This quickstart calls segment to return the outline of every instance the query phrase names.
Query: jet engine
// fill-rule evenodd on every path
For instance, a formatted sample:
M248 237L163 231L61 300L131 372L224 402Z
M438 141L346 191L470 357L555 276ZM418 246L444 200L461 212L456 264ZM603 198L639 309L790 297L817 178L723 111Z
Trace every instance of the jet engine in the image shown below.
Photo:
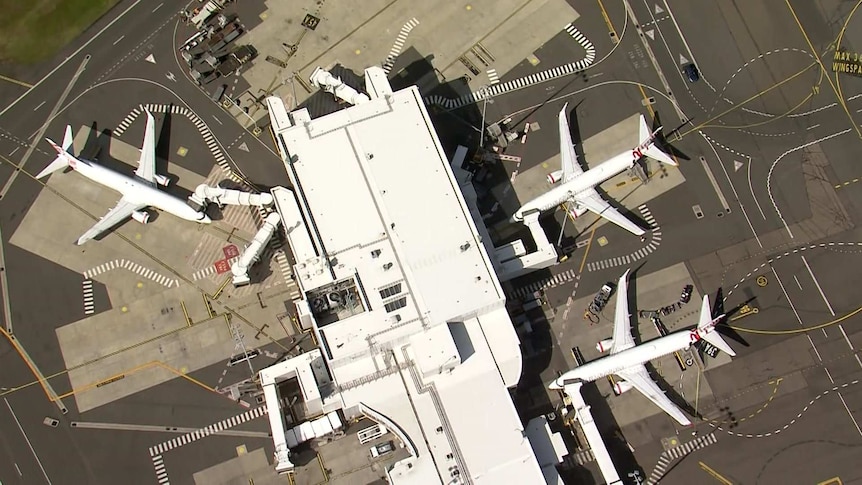
M616 381L616 382L613 388L614 393L618 396L632 389L633 385L627 382L623 381Z
M142 224L147 224L149 220L150 214L145 211L132 211L131 217L136 221Z
M554 184L560 181L563 175L563 170L559 170L548 174L548 179L549 183L553 185Z
M168 177L164 175L156 174L154 177L155 180L159 185L167 187L169 185L170 181L169 177Z
M605 352L609 350L613 344L613 339L609 338L601 341L596 344L596 349L600 352Z
M588 209L577 204L570 203L568 212L571 217L575 219L584 214Z

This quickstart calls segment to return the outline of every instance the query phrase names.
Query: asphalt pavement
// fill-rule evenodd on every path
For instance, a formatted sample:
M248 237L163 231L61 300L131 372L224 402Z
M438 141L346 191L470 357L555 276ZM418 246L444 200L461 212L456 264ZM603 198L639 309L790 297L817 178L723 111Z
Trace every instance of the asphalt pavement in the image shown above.
M177 62L177 45L193 32L176 15L186 2L145 2L121 1L115 8L50 61L29 70L18 69L19 79L34 86L26 91L12 84L4 84L0 96L4 100L0 123L0 184L2 191L0 214L5 261L4 274L8 287L14 336L58 394L63 395L70 391L54 329L85 317L81 303L81 276L8 242L43 185L31 178L53 158L42 137L60 138L64 126L92 126L107 138L126 120L131 121L119 139L139 147L143 136L143 117L129 118L143 104L186 107L187 113L157 113L158 155L186 169L206 176L215 162L215 153L204 140L201 125L218 141L218 151L234 171L245 175L252 183L268 186L286 183L286 177L270 147L242 127L203 91L187 80L187 67ZM80 416L68 395L62 400L69 410L65 415L46 396L30 368L4 338L0 353L0 365L4 370L0 390L1 450L0 482L6 483L156 483L157 475L147 448L178 435L125 430L73 429L69 423L85 420L111 423L148 424L201 428L247 411L228 398L180 378ZM170 474L173 483L190 483L192 472L214 462L206 455L235 453L241 438L217 438L225 441L212 447L212 440L200 440L195 459L181 459L190 469L179 468ZM109 299L104 287L96 281L93 290L100 304L94 310L103 312ZM98 161L118 170L134 170L113 159L103 149ZM246 440L250 450L272 442L267 439ZM243 8L260 14L263 2L251 2ZM43 423L45 418L59 420L56 428ZM248 28L261 21L256 15L249 18ZM224 365L219 366L208 374L220 375ZM70 244L70 251L88 251Z
M579 6L582 17L574 24L596 44L598 61L586 71L589 81L566 78L496 98L488 107L497 120L515 114L529 121L539 121L544 130L528 135L528 142L509 151L523 158L518 170L525 171L559 151L553 117L565 101L578 105L575 114L580 132L587 138L634 112L649 114L636 84L627 89L627 82L642 84L666 130L680 128L668 140L682 155L679 168L687 182L645 203L663 233L659 249L633 264L646 274L679 262L687 262L694 284L713 299L720 289L742 343L731 339L741 361L705 374L717 398L715 403L699 402L703 409L722 405L735 416L759 415L745 422L753 426L761 419L788 423L820 391L852 382L860 377L857 280L852 269L858 256L859 178L853 153L862 142L857 134L860 84L856 78L840 76L841 97L816 61L819 54L828 70L838 31L847 19L848 9L831 2L817 7L804 2L731 4L629 1L637 26L626 11L625 2L602 2L602 7ZM855 425L860 416L858 400L849 388L845 397L817 400L828 411L812 412L808 424L824 418L823 427L799 426L808 433L773 432L765 437L749 438L718 434L719 441L681 460L658 461L665 444L645 443L635 454L648 476L657 462L674 469L667 474L667 484L711 479L698 464L697 457L732 481L768 483L787 479L803 466L773 466L775 449L807 450L805 443L832 442L835 459L818 456L803 475L813 484L839 475L845 482L856 476L845 463L862 438ZM544 287L550 320L551 348L534 360L545 377L565 368L569 348L555 347L555 333L577 332L582 324L579 308L570 308L572 300L593 294L603 282L615 280L625 267L591 270L589 263L629 254L636 241L623 243L625 232L607 224L597 231L590 244L574 252L565 263L512 282L514 289ZM748 386L757 386L802 372L809 378L799 389L771 400L767 391L752 398L731 398ZM535 53L545 66L560 63L573 53L562 34ZM690 61L697 64L702 78L693 84L685 78L681 68ZM604 55L613 47L607 33L613 26L622 41L605 60ZM744 378L746 366L762 366L765 372ZM558 222L546 224L552 241L560 231ZM655 60L644 57L643 38L651 47ZM782 360L780 350L793 343L793 354ZM569 237L587 242L591 234L566 233ZM738 308L746 303L758 311L739 314ZM736 473L735 461L743 461L746 473ZM670 89L665 89L655 72L660 69ZM529 74L530 66L522 62L518 75ZM684 122L668 99L671 92ZM601 235L611 242L605 246L595 243ZM697 426L701 434L709 432L707 422ZM638 302L649 309L659 302ZM763 475L747 473L762 467ZM753 442L772 443L763 449Z
M541 128L507 151L523 161L500 163L505 176L537 166L560 151L555 114L568 101L580 139L587 139L634 113L660 117L671 145L682 154L679 169L687 182L645 203L661 230L660 246L636 264L646 274L683 261L700 292L714 295L721 288L727 309L747 303L758 309L731 322L748 347L733 342L739 360L705 374L716 399L700 404L714 414L698 425L699 434L715 432L716 443L665 463L665 484L710 479L701 463L734 482L772 483L794 477L815 484L836 475L849 482L859 475L848 465L862 439L857 426L862 402L854 382L860 378L857 279L855 268L862 237L856 229L862 192L857 166L862 85L856 78L828 73L835 40L850 11L842 2L698 2L627 0L578 4L575 26L595 47L597 58L584 73L533 84L450 114L470 122L484 108L486 121L538 122ZM60 394L70 391L54 329L82 318L80 276L7 243L42 186L30 177L53 158L36 135L59 137L65 124L92 126L135 146L141 142L143 123L131 113L142 104L186 108L184 113L157 114L160 157L205 176L220 155L226 166L261 188L288 183L266 132L256 138L210 98L210 93L189 82L186 66L176 56L177 46L193 32L176 18L184 3L123 1L51 61L15 74L35 87L25 92L19 85L3 85L0 118L0 220L14 334L44 374L62 373L50 381ZM235 402L184 379L176 379L80 416L68 398L70 412L62 416L13 347L0 343L0 431L0 480L4 483L155 483L157 474L147 448L175 436L168 433L70 428L72 420L202 427L245 412ZM606 224L592 234L580 234L567 224L566 238L587 242L560 265L514 281L512 287L543 286L553 316L522 381L538 389L546 373L564 369L566 362L554 338L573 298L585 296L626 269L618 266L592 270L588 263L609 260L638 250L643 244L619 228ZM214 437L184 445L164 456L172 483L191 483L191 474L204 466L236 455L236 445L272 446L267 438ZM499 78L505 82L584 57L584 48L563 29L529 58ZM211 388L242 378L241 371L215 364L192 375ZM648 476L669 446L651 441L638 444L634 457ZM258 22L263 2L246 2L239 13L249 29ZM635 425L662 433L667 420L655 416ZM689 83L681 69L690 61L699 67L701 81ZM541 399L527 399L526 416L551 404ZM557 240L560 215L546 224L550 239ZM107 301L106 289L96 284L97 300ZM265 422L252 420L249 429L266 430ZM205 132L217 140L215 149L203 140ZM44 424L45 417L61 421L56 428ZM564 274L562 284L542 283ZM580 325L579 310L567 317ZM847 24L852 31L859 21L854 15ZM841 46L854 51L850 36ZM757 391L745 394L739 382ZM720 424L735 415L733 427Z

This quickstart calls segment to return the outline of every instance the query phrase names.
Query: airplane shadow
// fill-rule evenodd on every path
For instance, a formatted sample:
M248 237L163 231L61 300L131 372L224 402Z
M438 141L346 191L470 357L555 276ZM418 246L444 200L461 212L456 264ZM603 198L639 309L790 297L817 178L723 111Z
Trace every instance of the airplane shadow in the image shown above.
M174 176L168 174L168 160L170 156L171 146L172 111L173 103L170 103L166 111L163 115L161 128L156 133L156 143L154 150L156 157L155 167L156 173L168 176L171 180L171 186L176 181ZM155 122L158 123L158 117Z
M568 114L570 134L574 145L574 150L577 158L577 162L585 172L589 169L583 149L582 137L580 131L577 110L583 101L581 100L572 108ZM595 188L602 198L606 201L622 215L630 220L643 229L648 231L650 228L649 224L636 213L631 211L621 203L628 195L619 201L611 196L599 184ZM587 232L597 225L601 218L597 217L595 222L584 228L581 233Z
M110 155L110 146L112 142L112 130L105 128L100 131L97 123L93 122L90 126L90 131L84 144L80 151L76 154L79 158L93 161L104 167L124 175L133 176L137 166L128 164ZM159 189L183 200L187 199L193 192L173 183L178 179L168 173L166 155L169 150L170 142L170 130L171 126L170 115L166 114L157 142L155 150L156 156L156 173L168 176L171 181L168 187L159 186ZM151 208L145 210L149 215L148 223L155 222L160 217L160 212ZM133 219L129 219L114 226L112 230L121 227ZM100 240L112 231L108 231L93 239ZM113 206L105 208L105 214L109 209ZM94 216L101 217L99 213ZM143 139L139 144L143 145Z
M688 161L692 159L670 143L667 139L667 134L676 133L681 128L691 121L690 119L672 130L667 130L663 129L657 133L656 139L656 143L660 149L676 157ZM655 109L652 131L654 131L663 126L659 111Z
M677 391L657 370L651 362L645 362L644 365L649 375L659 387L675 405L691 416L693 416L699 420L703 419L702 415L683 397ZM630 314L637 316L637 273L647 262L643 262L640 266L631 271L629 278L629 283L628 290ZM638 330L638 326L632 326L632 337L638 345L643 343L643 339Z
M741 312L743 308L756 301L756 296L751 296L742 303L728 310L725 310L724 301L723 288L720 286L716 292L715 302L712 306L712 318L716 318L720 315L724 314L724 318L716 325L716 329L723 335L746 347L750 347L750 345L729 323L731 317Z

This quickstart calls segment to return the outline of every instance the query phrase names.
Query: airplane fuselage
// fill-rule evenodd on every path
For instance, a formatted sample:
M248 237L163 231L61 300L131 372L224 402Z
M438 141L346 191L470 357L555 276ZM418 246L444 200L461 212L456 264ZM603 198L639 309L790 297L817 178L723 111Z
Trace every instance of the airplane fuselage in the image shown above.
M556 389L562 389L564 381L569 380L593 381L605 376L613 374L632 366L638 365L689 347L701 339L701 335L714 330L710 329L694 329L675 332L666 336L646 342L613 355L603 357L573 369L560 376L554 383Z
M89 179L99 184L120 192L129 202L135 202L162 210L185 220L200 222L205 220L206 215L195 210L184 201L159 189L133 177L127 176L99 165L95 162L82 160L75 158L74 170Z
M576 176L545 193L529 201L516 211L512 218L516 221L522 221L525 214L535 211L542 212L558 206L563 203L577 197L578 194L594 187L622 172L631 168L637 160L633 155L633 151L627 151L615 156L609 160Z

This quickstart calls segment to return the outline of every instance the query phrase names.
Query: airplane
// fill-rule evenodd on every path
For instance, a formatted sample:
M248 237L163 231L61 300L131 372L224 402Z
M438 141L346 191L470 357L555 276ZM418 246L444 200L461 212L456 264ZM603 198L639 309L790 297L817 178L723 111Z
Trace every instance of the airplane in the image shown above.
M145 110L147 117L146 129L138 167L131 177L114 171L99 165L92 161L79 158L72 153L72 127L67 125L61 148L49 138L45 138L57 153L57 157L35 177L39 179L56 171L70 167L91 180L121 193L122 197L117 204L90 229L77 240L75 244L80 245L112 228L130 217L143 224L148 223L150 214L142 209L154 207L183 219L208 225L212 221L205 213L196 211L183 200L159 190L156 185L168 186L169 177L155 173L155 124L152 114Z
M559 113L559 126L561 150L562 169L549 174L548 179L551 185L560 184L547 192L529 201L519 208L511 218L511 222L522 222L526 214L536 211L544 211L568 202L570 208L566 211L575 219L588 210L639 236L646 232L621 214L600 196L595 187L614 176L633 167L642 157L647 156L665 164L676 166L676 162L669 156L655 145L656 135L661 131L662 127L650 133L644 116L640 115L640 125L639 132L642 142L632 150L617 155L597 166L584 172L577 162L566 113L568 102Z
M689 347L703 340L731 356L737 355L715 329L716 324L724 318L724 314L712 319L708 295L704 296L698 325L695 329L678 331L656 339L636 345L633 340L630 328L630 315L628 310L627 281L628 269L619 280L614 322L613 336L598 343L596 347L601 353L609 349L609 355L580 366L565 373L549 384L549 389L555 390L564 389L565 383L596 380L614 373L623 380L615 383L615 393L620 394L634 388L685 427L692 423L652 380L643 364L651 360Z

